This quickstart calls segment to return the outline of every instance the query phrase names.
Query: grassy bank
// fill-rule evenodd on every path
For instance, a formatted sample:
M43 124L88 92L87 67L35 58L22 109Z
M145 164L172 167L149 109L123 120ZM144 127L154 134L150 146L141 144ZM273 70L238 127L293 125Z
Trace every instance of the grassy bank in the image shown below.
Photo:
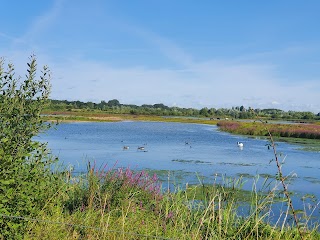
M56 192L50 199L45 200L46 204L33 220L26 219L27 223L25 239L80 239L301 239L297 228L284 222L271 223L267 221L271 213L270 206L274 201L274 193L262 194L257 191L249 192L241 192L239 184L228 185L210 186L198 185L190 186L185 190L177 190L173 192L162 192L160 183L157 179L156 175L150 176L145 172L134 172L129 169L105 170L96 171L94 168L90 168L87 174L82 176L73 176L72 172L61 173L59 184L55 186ZM320 239L320 235L315 226L310 228L302 223L304 231L303 239ZM244 199L251 203L245 216L239 215L237 209ZM286 217L290 217L290 213L285 213Z
M286 137L276 137L275 140L277 141L286 142L288 143L297 145L298 149L300 149L306 151L313 151L320 152L320 140L316 139L295 138Z
M216 125L218 121L214 120L208 120L204 118L198 118L176 117L168 117L152 115L144 115L122 114L110 114L102 112L95 112L77 111L71 112L73 111L67 111L65 112L45 112L42 118L46 121L51 121L66 122L77 121L100 122L105 122L128 121L150 121L169 122L190 123L205 124Z
M221 121L216 124L221 130L235 134L254 136L261 136L267 138L269 134L268 129L276 141L282 141L300 145L302 145L302 149L307 150L316 151L320 151L320 125L316 124L282 124L266 123L262 123L258 121L254 122L225 121Z
M257 122L249 122L227 121L221 121L217 123L221 130L226 131L233 133L247 135L264 136L268 136L268 129L274 137L284 137L299 138L316 139L320 139L320 126L316 124L273 124Z

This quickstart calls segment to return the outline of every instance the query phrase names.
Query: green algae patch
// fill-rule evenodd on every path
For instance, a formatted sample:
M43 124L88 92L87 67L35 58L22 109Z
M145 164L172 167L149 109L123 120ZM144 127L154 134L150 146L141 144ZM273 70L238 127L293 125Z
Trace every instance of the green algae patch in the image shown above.
M320 152L320 140L318 139L313 139L295 138L290 138L278 137L280 138L275 138L275 140L292 144L297 145L297 149L307 151L311 151Z
M252 195L252 191L244 190L240 188L236 187L231 187L215 184L217 185L189 185L184 192L188 199L192 199L202 201L213 199L213 197L217 197L224 201L243 202L251 202Z
M212 163L207 161L197 160L193 160L177 159L173 159L172 162L186 163L201 164L214 164Z

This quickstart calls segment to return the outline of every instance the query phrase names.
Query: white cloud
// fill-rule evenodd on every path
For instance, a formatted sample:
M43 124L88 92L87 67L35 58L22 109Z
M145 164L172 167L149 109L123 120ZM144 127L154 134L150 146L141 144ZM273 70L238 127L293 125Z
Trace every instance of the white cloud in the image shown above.
M56 77L53 81L53 98L79 99L79 95L83 101L92 100L98 101L116 98L125 103L141 104L162 102L169 105L174 105L185 107L219 107L224 106L228 107L240 105L255 107L276 107L289 110L293 101L303 108L308 106L309 110L317 111L317 105L307 106L311 102L315 103L317 92L311 93L308 86L309 82L302 82L293 86L281 86L280 81L273 73L273 66L247 65L237 65L233 63L215 61L196 64L194 68L187 71L177 71L158 68L151 69L141 66L126 68L114 68L110 64L78 59L54 65L54 70ZM313 82L313 88L319 89L317 82Z

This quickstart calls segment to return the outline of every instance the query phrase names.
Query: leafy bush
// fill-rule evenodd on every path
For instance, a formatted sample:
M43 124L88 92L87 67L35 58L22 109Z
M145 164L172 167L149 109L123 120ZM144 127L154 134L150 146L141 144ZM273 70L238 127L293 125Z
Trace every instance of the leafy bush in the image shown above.
M15 70L13 64L8 64L6 69L4 59L0 59L0 215L0 236L6 239L15 238L21 238L25 222L13 216L32 216L40 209L48 192L46 183L54 178L50 170L50 165L52 161L49 156L46 145L32 140L35 135L49 127L49 125L43 122L40 115L43 108L47 102L50 90L50 71L45 65L38 80L36 80L37 65L35 56L31 56L29 60L26 78L21 82L19 77L15 77Z

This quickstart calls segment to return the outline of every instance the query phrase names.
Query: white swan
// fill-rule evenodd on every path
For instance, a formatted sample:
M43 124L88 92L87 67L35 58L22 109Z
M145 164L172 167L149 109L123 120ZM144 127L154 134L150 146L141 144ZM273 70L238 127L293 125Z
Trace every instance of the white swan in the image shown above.
M241 142L237 142L238 147L242 147L241 148L245 145Z

